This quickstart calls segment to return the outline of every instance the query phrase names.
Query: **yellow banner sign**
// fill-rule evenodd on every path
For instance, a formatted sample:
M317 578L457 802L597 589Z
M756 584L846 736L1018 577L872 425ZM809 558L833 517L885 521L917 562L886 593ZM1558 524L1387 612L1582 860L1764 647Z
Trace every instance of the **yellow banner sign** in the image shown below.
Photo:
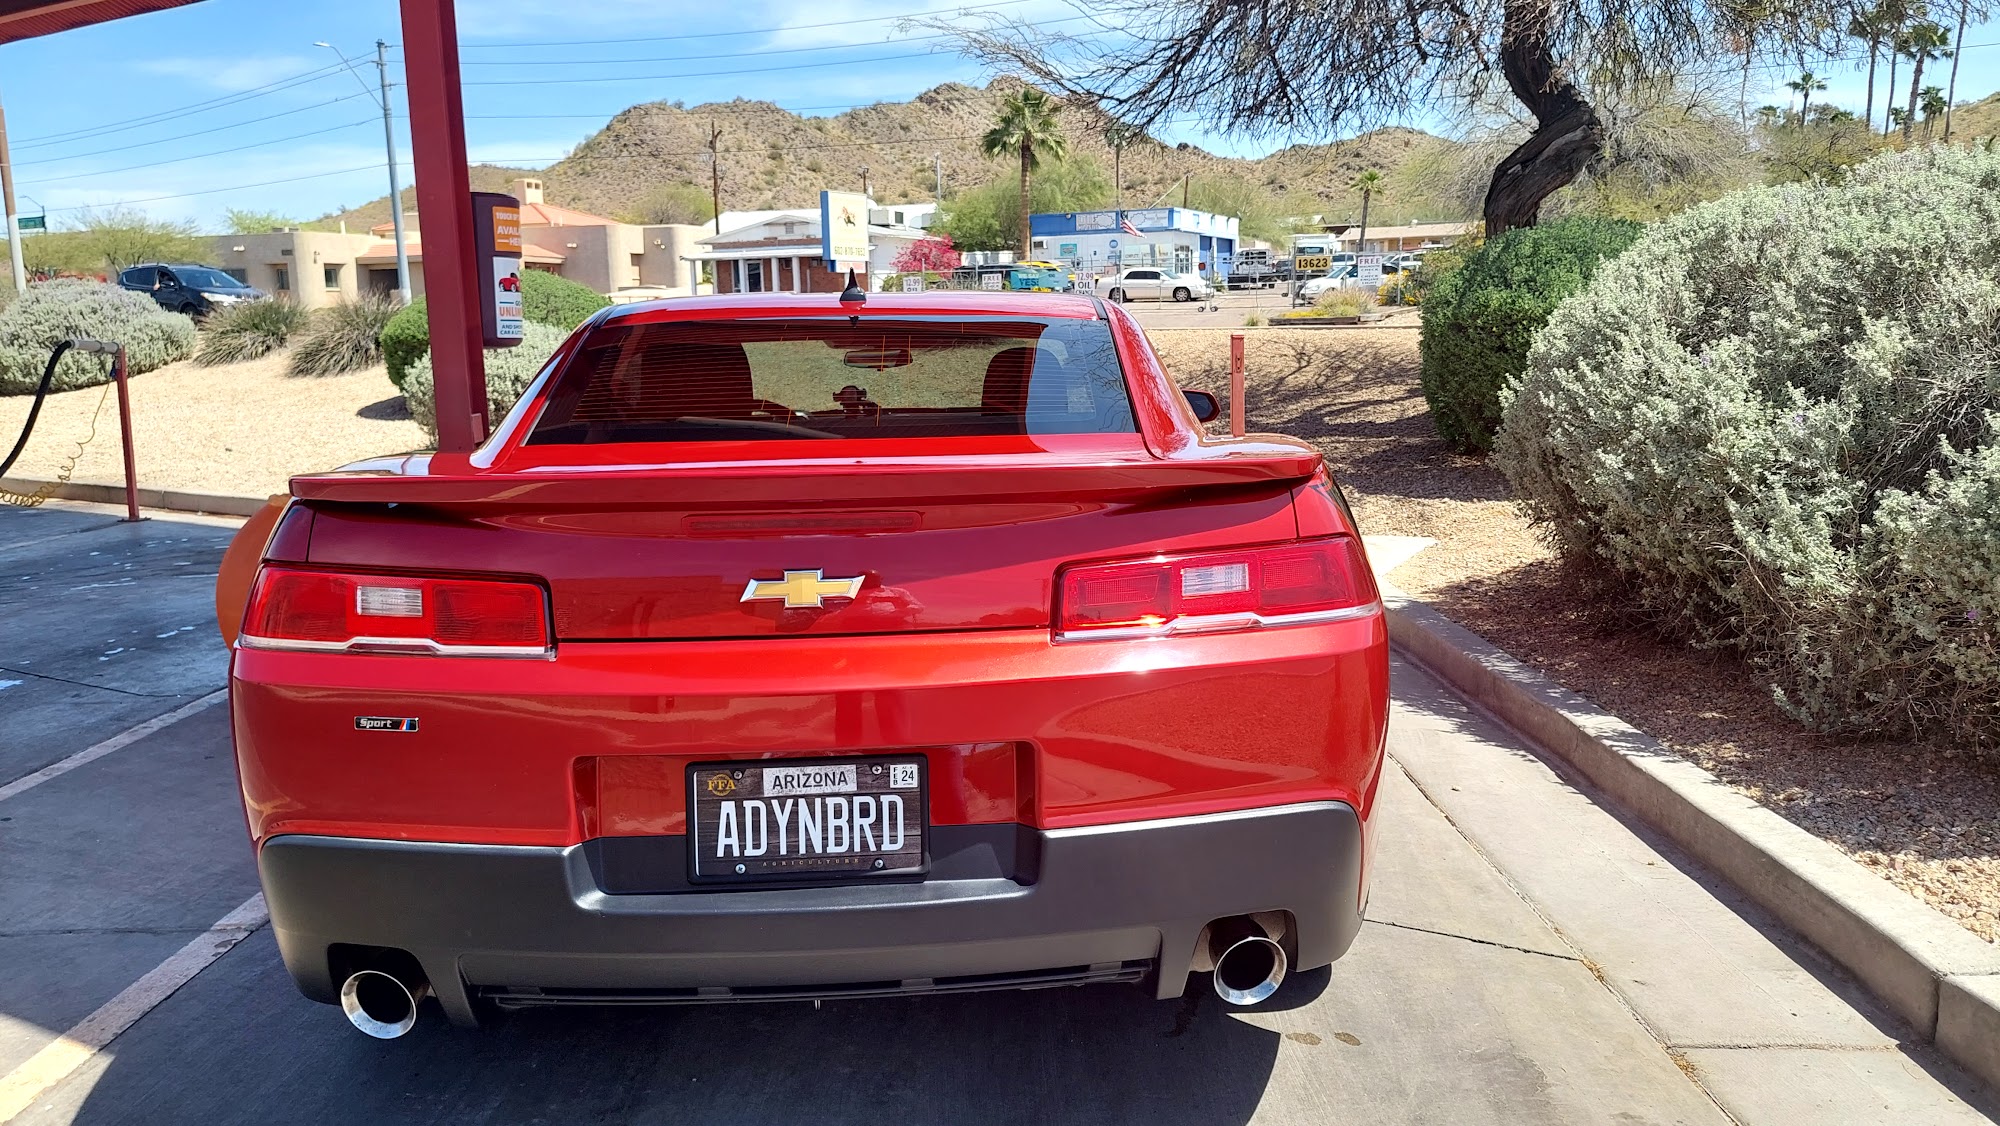
M1294 260L1295 272L1301 273L1314 272L1323 273L1329 271L1331 267L1331 255L1299 255Z

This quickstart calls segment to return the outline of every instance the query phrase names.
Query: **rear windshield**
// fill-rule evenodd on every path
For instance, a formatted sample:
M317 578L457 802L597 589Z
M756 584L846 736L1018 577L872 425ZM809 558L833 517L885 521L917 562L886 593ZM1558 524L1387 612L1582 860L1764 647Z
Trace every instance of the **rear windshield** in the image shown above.
M844 317L609 325L591 333L560 375L527 443L550 444L1135 433L1137 425L1106 322L1080 319L964 318L853 319Z

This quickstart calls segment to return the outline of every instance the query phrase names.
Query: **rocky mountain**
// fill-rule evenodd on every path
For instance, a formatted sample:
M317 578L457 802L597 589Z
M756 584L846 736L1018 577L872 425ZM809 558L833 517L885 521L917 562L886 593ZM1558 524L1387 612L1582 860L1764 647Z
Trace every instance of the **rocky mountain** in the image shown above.
M474 189L495 190L522 174L542 177L550 202L612 217L634 217L659 206L663 197L700 198L710 190L709 130L718 128L723 207L728 210L807 205L824 188L868 189L884 204L933 199L942 174L946 194L1015 173L1012 164L980 155L978 138L990 126L1000 99L1020 84L1004 77L982 88L956 83L943 84L907 102L875 104L828 117L803 117L768 102L738 100L698 105L647 103L625 110L555 164L538 172L482 166L473 168ZM1392 127L1331 144L1292 146L1257 160L1230 158L1147 139L1127 145L1120 160L1127 207L1172 198L1183 175L1239 177L1262 186L1293 211L1342 213L1359 208L1345 184L1367 167L1390 174L1436 139L1420 131ZM1063 116L1071 153L1093 159L1109 174L1114 161L1101 117L1074 111ZM327 216L322 223L348 222L351 227L388 221L386 197L356 209Z

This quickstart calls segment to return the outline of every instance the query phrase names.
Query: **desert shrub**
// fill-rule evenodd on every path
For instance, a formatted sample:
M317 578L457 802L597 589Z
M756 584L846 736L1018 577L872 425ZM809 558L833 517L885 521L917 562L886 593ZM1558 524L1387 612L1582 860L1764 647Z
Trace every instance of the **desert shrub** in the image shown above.
M1421 382L1439 436L1456 448L1480 453L1490 448L1500 418L1500 390L1523 372L1534 337L1560 302L1583 287L1602 261L1617 256L1637 237L1640 227L1629 221L1578 216L1508 232L1485 242L1434 282L1418 273L1428 290L1422 302Z
M399 390L403 387L410 367L427 354L429 345L426 298L418 297L412 303L396 312L386 324L378 341L391 381Z
M306 329L310 322L310 312L296 303L281 299L239 303L221 308L210 315L202 327L195 362L202 366L214 366L256 359L281 349L294 337Z
M1375 294L1360 289L1334 288L1326 291L1308 308L1276 314L1275 320L1327 317L1352 317L1373 311L1376 307Z
M380 335L397 308L393 299L371 294L314 312L307 329L307 334L293 350L288 367L289 374L300 376L325 376L359 370L381 362Z
M532 380L570 333L562 329L531 321L525 326L522 344L508 348L485 351L485 374L490 417L495 423L511 409ZM431 358L426 353L411 366L401 387L413 418L424 428L434 444L436 438L434 385Z
M61 340L79 337L114 341L125 345L129 374L140 374L188 357L194 350L197 330L188 317L162 310L149 296L92 281L60 280L33 284L0 315L0 394L31 393L37 388L52 348ZM59 364L51 390L60 391L96 385L109 379L108 365L102 358L71 352Z
M611 304L608 299L583 285L541 270L524 270L521 275L524 320L572 331L595 312ZM413 364L429 350L427 304L420 298L396 315L385 329L381 345L392 383L401 389Z
M2000 739L2000 253L2000 155L1925 149L1862 164L1845 183L1749 188L1661 222L1552 316L1507 404L1495 456L1527 511L1567 555L1596 564L1612 593L1682 638L1743 650L1766 676L1783 708L1820 729L1949 739L1990 746Z

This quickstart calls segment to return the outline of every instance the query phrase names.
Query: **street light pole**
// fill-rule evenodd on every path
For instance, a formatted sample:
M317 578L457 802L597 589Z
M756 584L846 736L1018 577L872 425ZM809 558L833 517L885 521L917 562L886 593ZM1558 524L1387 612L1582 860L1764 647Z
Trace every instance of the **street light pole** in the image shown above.
M5 233L8 241L13 283L17 294L26 291L26 276L21 238L16 211L16 204L5 122L4 107L0 107L0 204L4 204Z
M380 84L380 94L370 91L351 61L329 42L321 41L314 44L333 50L343 63L383 109L386 156L393 235L395 244L398 291L401 303L408 306L413 299L393 125L393 110L386 58L387 43L379 38L376 42L376 63Z

